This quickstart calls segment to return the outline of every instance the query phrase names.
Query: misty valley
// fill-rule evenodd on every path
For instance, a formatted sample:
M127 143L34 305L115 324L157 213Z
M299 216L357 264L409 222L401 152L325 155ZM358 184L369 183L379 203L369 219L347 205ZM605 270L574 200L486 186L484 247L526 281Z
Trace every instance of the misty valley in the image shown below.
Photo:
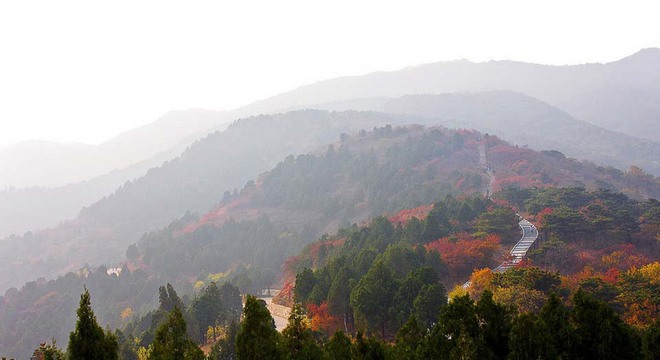
M167 113L149 125L137 127L97 146L29 141L0 149L0 330L0 358L12 359L643 359L660 359L660 68L660 49L650 48L610 63L557 66L508 61L471 62L466 60L433 63L392 71L337 78L314 83L228 111L186 110Z

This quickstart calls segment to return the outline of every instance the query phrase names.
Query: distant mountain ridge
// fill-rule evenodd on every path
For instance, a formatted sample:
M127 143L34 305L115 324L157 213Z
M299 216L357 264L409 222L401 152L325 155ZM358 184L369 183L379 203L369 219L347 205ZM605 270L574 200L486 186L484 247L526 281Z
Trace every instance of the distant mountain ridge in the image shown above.
M48 227L73 217L81 207L86 206L115 190L118 186L145 173L147 169L178 156L186 146L230 120L262 113L274 113L295 109L313 108L343 110L371 110L381 112L398 112L442 119L447 126L474 128L494 134L520 145L529 145L537 149L556 149L568 155L622 168L636 165L653 174L660 174L658 143L660 130L660 50L652 47L612 63L563 66L536 65L512 61L495 61L476 63L463 60L421 65L395 71L332 79L304 86L286 93L256 102L227 113L199 110L172 112L153 123L131 131L103 144L103 150L79 144L28 143L0 152L0 187L15 184L51 186L55 184L68 184L62 188L50 189L9 190L0 193L0 236ZM493 109L500 117L470 108L459 109L461 93L451 99L441 96L436 99L444 105L415 107L422 98L389 100L387 105L373 97L393 98L425 94L515 91L551 104L544 110L540 103L532 107L533 99L511 99L501 102L502 108ZM508 112L515 115L519 125L528 125L517 129L522 136L514 136L509 123L501 115ZM106 173L114 168L123 169L77 185L70 183ZM531 109L529 115L512 108L514 104ZM52 209L38 208L47 201L55 201ZM587 120L602 127L591 127L579 120ZM609 130L625 132L639 138L614 133ZM124 162L118 163L111 158L124 158ZM539 116L536 124L532 124L534 114ZM490 118L490 123L476 117ZM454 107L448 107L447 103L454 101Z
M0 189L7 187L19 188L61 186L88 180L148 159L173 148L192 137L193 141L207 133L211 129L228 122L227 113L198 109L168 112L152 123L135 128L99 145L89 145L73 143L61 143L46 141L25 141L0 150Z
M382 97L397 97L416 94L436 94L454 92L469 92L507 90L519 92L556 106L577 118L608 129L656 141L660 141L660 48L649 48L617 61L604 64L592 64L561 66L542 65L511 61L493 61L478 63L463 60L433 63L411 67L396 71L371 73L366 75L335 78L300 87L289 92L255 102L234 111L239 114L277 111L284 108L298 108L316 104L361 98Z
M77 218L67 221L56 227L20 236L13 236L0 240L0 259L5 261L6 266L0 265L0 289L18 285L30 279L75 270L86 263L96 264L116 262L121 256L127 245L137 240L143 233L161 228L188 211L205 212L222 199L224 192L239 188L248 180L269 169L290 154L306 153L334 140L342 133L351 133L387 123L399 123L410 117L381 114L348 112L336 114L320 111L300 111L294 113L253 117L239 121L222 132L215 132L196 142L178 157L150 170L142 177L126 183L114 192L82 210ZM35 254L35 247L43 250ZM17 269L21 269L19 276L15 275Z
M655 175L660 174L660 142L642 139L605 129L574 118L560 109L523 94L507 91L489 91L476 93L455 93L435 95L410 95L399 98L370 98L342 101L333 103L314 105L309 107L333 111L357 110L412 115L435 119L446 127L474 129L497 136L520 146L529 146L538 150L558 150L568 156L625 169L635 165Z

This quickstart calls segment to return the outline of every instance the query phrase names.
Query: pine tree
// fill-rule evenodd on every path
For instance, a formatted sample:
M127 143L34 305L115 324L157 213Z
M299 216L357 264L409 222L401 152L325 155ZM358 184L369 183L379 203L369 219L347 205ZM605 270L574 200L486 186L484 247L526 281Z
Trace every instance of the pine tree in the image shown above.
M179 307L176 305L169 315L168 318L157 330L149 360L201 360L205 357L202 352L187 335L186 330L187 326Z
M98 324L95 316L91 307L91 301L89 291L85 288L84 292L81 296L79 307L77 311L78 318L75 330L70 333L67 354L68 359L73 360L88 360L92 359L107 360L114 360L118 359L118 344L115 338L110 331L104 332L103 328Z
M274 321L263 301L251 295L247 295L244 311L244 317L236 341L238 360L245 360L280 359L279 346L280 336L275 327Z
M395 354L397 359L414 359L418 348L424 336L424 332L420 326L414 314L399 330L396 335L395 342Z
M325 351L328 356L334 360L351 360L351 352L352 344L350 339L345 333L339 330L325 343Z
M307 322L304 310L300 304L296 303L293 308L289 317L287 326L282 332L283 353L287 359L320 359L323 353L316 343L313 337L312 332Z

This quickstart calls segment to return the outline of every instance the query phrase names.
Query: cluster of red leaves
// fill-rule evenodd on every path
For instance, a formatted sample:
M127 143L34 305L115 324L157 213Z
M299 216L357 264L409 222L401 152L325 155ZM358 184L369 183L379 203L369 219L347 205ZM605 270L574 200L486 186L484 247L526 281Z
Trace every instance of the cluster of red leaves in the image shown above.
M499 247L500 239L498 235L489 235L482 239L474 237L473 235L466 233L458 233L449 237L445 237L424 245L427 251L437 251L446 264L451 274L457 277L468 277L474 268L482 268L492 266L494 262L494 255Z
M284 282L289 282L294 281L297 273L297 268L300 261L300 256L291 256L286 260L282 266L281 276Z
M311 304L306 304L307 315L311 322L311 326L314 331L321 331L327 334L334 334L337 330L341 328L341 320L337 317L331 315L329 310L327 300L319 305Z
M429 212L433 209L433 205L423 205L418 207L410 209L406 209L401 211L395 215L388 218L390 222L395 225L400 224L405 224L409 221L414 217L420 220L424 220L428 216Z
M250 199L249 196L242 196L202 216L199 220L184 227L182 233L192 233L203 225L212 224L216 226L222 226L225 222L231 218L236 218L240 209L248 204ZM249 213L255 210L249 209L240 211ZM255 217L253 213L250 217Z
M291 282L287 282L277 295L272 299L273 303L284 306L292 307L294 303L294 295L293 291L295 286L295 281Z

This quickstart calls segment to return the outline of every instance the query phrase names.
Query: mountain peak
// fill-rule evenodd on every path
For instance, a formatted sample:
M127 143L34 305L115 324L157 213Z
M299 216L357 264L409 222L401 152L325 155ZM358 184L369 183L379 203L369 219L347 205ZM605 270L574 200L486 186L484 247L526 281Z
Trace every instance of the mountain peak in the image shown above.
M653 65L657 66L660 62L660 48L653 47L641 49L637 52L616 62L629 64L637 66L638 65Z

